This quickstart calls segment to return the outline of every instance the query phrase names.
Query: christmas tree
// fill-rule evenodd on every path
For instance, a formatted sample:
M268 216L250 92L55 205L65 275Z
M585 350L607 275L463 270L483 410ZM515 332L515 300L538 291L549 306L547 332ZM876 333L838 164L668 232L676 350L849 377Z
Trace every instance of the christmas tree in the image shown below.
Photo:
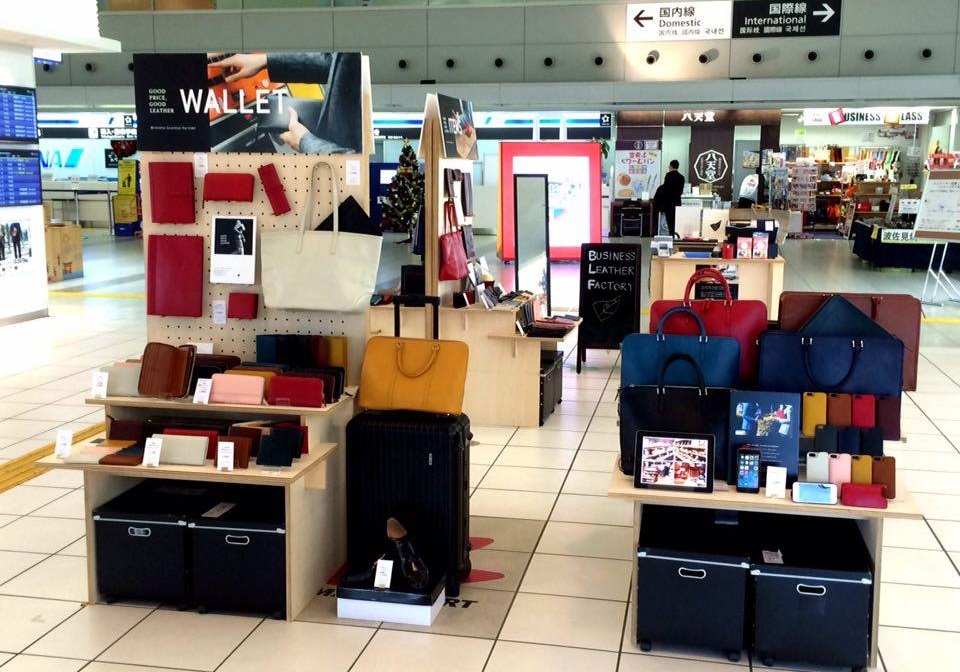
M399 167L388 188L387 199L383 204L381 225L384 229L388 229L400 232L408 232L412 229L415 217L422 205L424 189L424 177L420 171L416 153L408 140L404 139L404 145L399 158Z

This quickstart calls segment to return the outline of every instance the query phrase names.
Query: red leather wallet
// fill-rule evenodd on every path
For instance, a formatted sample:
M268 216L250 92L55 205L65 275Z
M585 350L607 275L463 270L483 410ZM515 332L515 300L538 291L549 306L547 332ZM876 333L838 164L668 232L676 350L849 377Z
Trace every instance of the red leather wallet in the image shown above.
M851 396L851 426L858 427L864 429L874 428L876 422L876 398L872 395L865 395L855 394Z
M253 200L254 176L248 173L219 173L209 172L204 176L203 195L203 201L244 201L248 202Z
M282 405L316 407L324 407L324 388L323 381L318 378L310 378L280 375L272 378L267 400L269 405Z
M235 319L255 319L258 315L259 295L255 293L231 292L228 296L228 300L227 317Z
M189 162L151 162L149 166L151 219L154 223L167 224L195 224L195 209L193 165Z
M278 216L290 211L291 207L286 196L283 184L273 163L269 163L263 165L258 168L258 173L272 208L274 216Z
M166 435L191 436L205 437L208 439L207 448L206 459L216 459L216 455L218 446L219 436L218 432L207 430L195 430L187 429L167 428L162 433Z
M864 484L844 483L841 488L841 503L846 506L851 506L869 508L886 509L888 505L884 492L886 486L876 484L868 485Z
M202 236L181 236L149 235L147 242L147 315L191 317L201 317L203 313L204 259L204 240Z

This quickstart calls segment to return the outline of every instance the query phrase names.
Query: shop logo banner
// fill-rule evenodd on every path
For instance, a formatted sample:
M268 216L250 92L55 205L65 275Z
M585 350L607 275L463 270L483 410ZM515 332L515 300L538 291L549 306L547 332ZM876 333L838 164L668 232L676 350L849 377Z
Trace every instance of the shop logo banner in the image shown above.
M726 174L729 168L729 164L726 158L721 152L711 149L700 154L694 163L694 171L697 177L700 181L712 184L721 181Z

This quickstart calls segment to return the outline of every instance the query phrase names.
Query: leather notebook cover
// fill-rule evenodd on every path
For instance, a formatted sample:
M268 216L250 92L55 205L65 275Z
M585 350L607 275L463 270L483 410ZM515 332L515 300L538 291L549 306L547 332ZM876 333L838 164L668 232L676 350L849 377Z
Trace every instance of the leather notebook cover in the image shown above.
M146 282L148 315L190 317L201 317L203 313L204 263L204 237L198 236L149 235L147 241L147 274Z
M324 385L321 379L313 377L306 377L284 376L276 376L271 380L267 398L269 405L316 407L324 407Z
M802 435L806 437L815 437L817 425L818 426L827 424L827 405L826 394L821 392L805 392L802 398Z
M186 429L176 428L168 428L163 431L164 436L172 435L181 436L192 436L205 438L207 442L207 446L206 459L216 459L217 446L219 439L219 434L215 431Z
M841 504L848 506L871 508L886 509L888 505L885 493L885 486L880 484L866 484L846 483L841 488Z
M255 178L251 173L227 173L209 172L204 176L203 191L203 201L228 201L249 202L253 200L253 194Z
M851 398L849 394L844 394L832 393L827 396L827 424L842 427L847 427L851 425Z
M873 457L866 455L856 455L851 457L851 482L855 484L872 484Z
M230 370L224 375L229 376L242 376L260 378L263 382L263 392L266 396L269 392L271 380L278 374L272 371L266 371L254 370L244 367L237 367Z
M151 218L154 223L165 224L195 224L194 168L192 162L150 162L149 167Z
M870 429L861 430L860 443L860 454L879 457L884 455L884 447L883 445L884 437L881 429L875 427Z
M884 440L893 441L898 441L901 437L901 426L900 422L901 414L901 399L898 394L897 396L881 396L876 398L876 425L882 432Z
M859 455L861 451L860 443L861 431L858 427L842 427L838 433L838 448L839 452L851 455Z
M817 427L815 438L815 452L837 453L839 445L839 428L833 426L828 425Z
M203 436L159 435L153 435L162 439L162 446L160 456L160 464L167 464L195 466L202 466L206 459L208 438Z
M100 371L108 373L107 388L107 396L111 397L124 396L139 396L138 386L141 370L141 364L129 364L123 363L100 368Z
M104 456L100 459L99 464L103 465L124 466L138 466L142 464L144 447L141 445L134 445Z
M271 163L267 163L258 168L258 173L272 209L274 215L279 216L291 210L282 182L278 174L275 164Z
M895 458L891 456L885 456L883 457L875 457L873 461L873 467L872 480L874 484L880 484L886 486L885 495L888 499L894 499L896 496L896 465Z
M264 378L258 376L240 375L229 373L213 375L210 398L211 403L257 405L263 404L264 388Z
M151 342L147 344L142 360L138 389L141 395L165 398L181 398L188 395L192 378L196 352L196 347L192 345L185 345L177 347L168 344Z
M254 319L258 316L259 294L255 293L237 292L230 292L228 298L227 317L233 319Z
M874 427L876 423L876 398L872 395L865 395L855 394L851 396L851 425L864 429Z

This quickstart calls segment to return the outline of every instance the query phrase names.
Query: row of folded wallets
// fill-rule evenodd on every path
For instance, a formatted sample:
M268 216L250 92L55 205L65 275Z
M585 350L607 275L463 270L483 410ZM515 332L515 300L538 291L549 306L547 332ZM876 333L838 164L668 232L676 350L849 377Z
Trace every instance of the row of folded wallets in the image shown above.
M880 457L884 455L884 435L879 428L840 427L831 425L821 425L816 428L815 436L811 438L801 438L801 447L811 449L816 452L841 453L852 455L863 455Z
M234 469L248 468L251 457L256 457L256 465L282 467L292 465L293 460L309 452L308 428L293 421L241 421L182 418L153 418L145 421L121 420L108 417L107 439L90 442L64 459L68 463L95 463L118 466L138 466L142 463L145 442L148 437L162 438L160 464L202 466L208 460L215 460L219 441L228 441L234 443Z
M884 485L884 494L887 499L896 499L896 459L890 456L853 455L818 451L806 453L806 476L804 481L818 483L833 483L839 487L849 483L860 485Z
M850 394L815 392L805 392L802 397L802 412L801 435L808 438L815 436L818 427L826 425L841 427L854 427L864 429L876 428L880 429L885 440L900 440L900 424L901 402L900 396L878 396L863 394Z

